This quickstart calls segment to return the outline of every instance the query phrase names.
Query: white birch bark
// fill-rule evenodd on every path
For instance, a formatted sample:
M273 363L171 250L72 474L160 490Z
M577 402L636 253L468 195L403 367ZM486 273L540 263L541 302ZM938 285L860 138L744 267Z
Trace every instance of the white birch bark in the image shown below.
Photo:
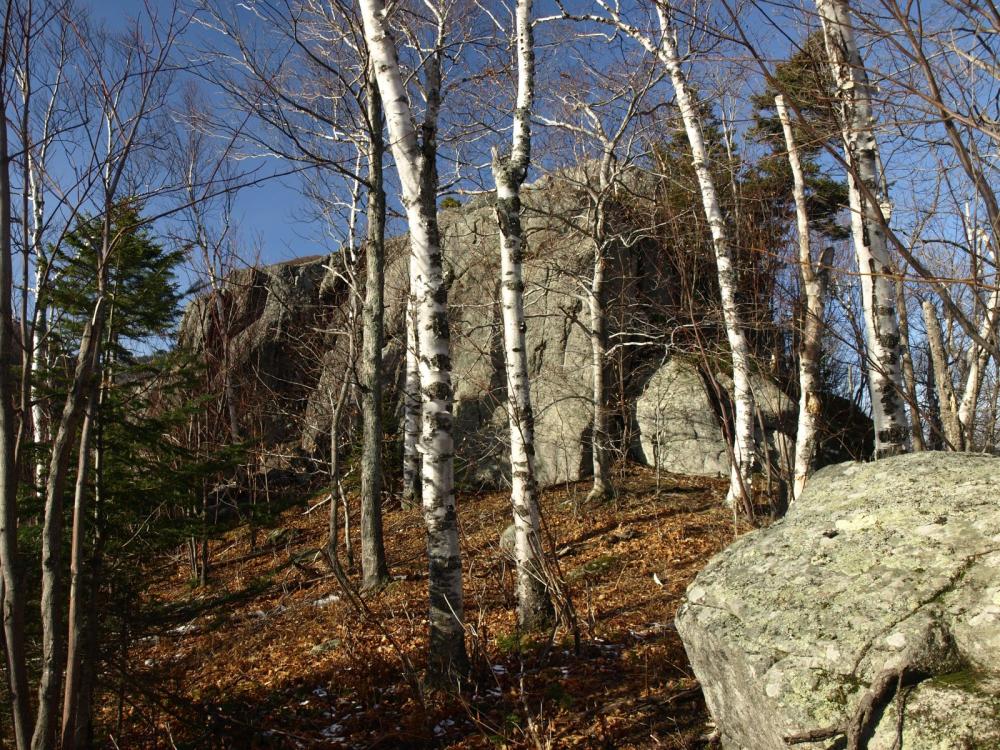
M970 451L973 445L976 410L979 398L983 374L988 363L990 352L974 341L966 356L967 369L966 377L958 412L958 418L962 429L965 448ZM978 332L982 339L994 340L1000 308L1000 289L995 288L990 294ZM967 237L970 248L977 255L981 255L989 241L988 234L974 226L973 219L966 204L966 217Z
M816 268L812 260L804 176L787 109L783 96L775 97L775 106L783 130L793 181L793 190L799 246L799 266L805 300L799 357L799 385L800 393L792 493L792 500L798 499L812 470L816 446L818 419L821 411L819 365L823 327L824 303L826 275L823 268Z
M727 336L731 351L734 387L733 455L730 486L726 502L731 505L740 499L748 505L752 497L751 479L755 445L753 422L754 404L750 381L750 354L736 297L737 276L732 249L712 176L709 170L707 153L699 119L697 104L689 88L679 60L667 8L657 4L661 33L657 54L667 69L674 89L676 102L684 124L701 193L703 206L710 228L715 252L722 307Z
M46 259L43 248L42 231L44 224L44 193L40 185L40 178L34 167L34 159L29 159L29 176L33 217L31 245L34 249L35 261L35 308L32 314L32 324L30 328L30 351L31 367L28 386L31 405L30 430L35 443L44 444L49 441L48 422L43 401L40 378L47 377L48 363L46 358L48 326L48 306L45 290L47 284ZM36 489L43 487L45 478L45 461L40 457L35 460L34 471Z
M947 361L947 357L937 310L931 301L927 300L923 302L922 308L935 381L942 426L948 449L959 451L963 450L961 425L959 421L957 401Z
M413 280L416 279L417 271L411 254L410 271L411 286L405 313L406 327L406 350L402 408L403 412L403 491L402 502L404 507L416 506L420 501L420 488L421 462L419 448L421 425L420 402L419 343L417 337L415 291Z
M50 441L48 416L46 411L43 393L43 381L47 376L48 367L47 350L48 321L49 309L40 285L44 283L40 278L41 274L36 272L36 306L33 316L35 322L31 329L31 380L29 386L31 405L31 427L34 443L44 445ZM40 451L34 462L33 472L35 489L40 495L45 483L46 464Z
M958 412L958 418L962 428L964 443L967 450L972 448L974 433L976 409L982 385L982 378L990 356L988 351L974 343L967 356L967 375ZM997 327L998 313L1000 313L1000 290L994 290L991 295L984 319L980 327L980 335L984 338L992 338Z
M588 503L602 503L613 497L613 488L610 479L610 441L608 431L608 414L605 375L607 348L607 324L605 306L606 241L603 218L603 202L599 202L595 210L598 215L595 219L594 262L588 298L590 335L592 356L592 391L593 411L591 433L593 472L593 486L588 496ZM606 194L607 182L603 177L607 171L602 163L602 179L600 190L602 196ZM606 151L604 164L609 156Z
M589 328L592 356L592 417L591 434L593 485L588 497L588 503L603 503L613 498L614 490L610 475L611 448L608 422L609 410L607 402L606 373L608 343L605 286L608 249L611 241L608 235L606 206L612 191L615 163L615 142L602 133L603 150L598 173L598 188L591 207L591 229L594 252L592 274L588 297L589 317ZM587 116L594 117L594 110L587 108Z
M909 451L910 432L901 395L903 391L900 356L900 342L891 263L881 217L882 208L874 199L883 196L869 80L856 42L847 0L815 0L823 26L827 51L838 92L848 177L852 233L860 275L867 347L866 360L876 438L876 458Z
M529 167L531 143L530 122L534 93L534 55L532 25L532 0L518 0L516 8L517 91L514 115L512 146L509 157L493 152L493 172L497 193L496 213L500 234L501 269L501 301L503 324L508 417L510 430L511 494L515 532L514 548L517 570L518 619L521 626L530 629L546 626L551 622L553 611L544 573L537 485L534 468L534 420L531 401L525 334L527 327L524 310L523 283L524 236L520 217L521 206L520 191Z
M452 392L447 296L436 217L436 180L425 179L435 173L434 165L424 163L428 153L420 148L395 48L387 27L386 10L382 0L360 0L365 34L380 91L410 233L411 267L416 273L411 279L416 308L422 411L422 507L426 527L429 563L430 623L429 667L434 678L449 681L468 672L468 661L464 644L462 570L455 503L453 471ZM428 101L439 96L440 69L429 75ZM432 137L436 122L424 122L424 140ZM427 115L436 118L436 111Z

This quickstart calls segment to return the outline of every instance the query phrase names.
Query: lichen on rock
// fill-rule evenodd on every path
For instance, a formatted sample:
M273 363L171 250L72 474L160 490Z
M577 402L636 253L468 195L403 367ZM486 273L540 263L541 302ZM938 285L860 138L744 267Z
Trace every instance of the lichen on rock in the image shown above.
M727 749L768 750L787 747L785 736L845 723L879 674L906 667L915 685L898 693L886 704L869 748L888 750L902 737L902 748L951 750L1000 747L1000 555L999 459L978 455L947 453L916 453L865 464L837 464L817 473L782 522L746 535L713 559L690 587L676 623ZM798 744L804 748L828 747L828 741Z

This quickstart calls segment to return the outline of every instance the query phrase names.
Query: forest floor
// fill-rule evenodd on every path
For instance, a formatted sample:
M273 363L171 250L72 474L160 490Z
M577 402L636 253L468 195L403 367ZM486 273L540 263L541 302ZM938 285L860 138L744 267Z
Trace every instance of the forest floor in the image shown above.
M710 557L741 531L721 502L726 482L665 475L631 465L619 480L617 501L597 508L580 506L588 488L585 483L547 490L542 500L546 531L574 607L578 640L564 624L553 633L521 637L515 625L512 573L498 542L510 519L509 496L503 492L459 495L467 622L474 681L459 697L419 688L419 679L409 680L403 661L422 667L426 645L426 573L423 530L419 511L396 509L385 513L385 540L394 580L385 590L365 598L369 613L357 613L317 552L325 537L328 507L319 495L283 511L272 528L258 531L255 549L245 526L214 542L209 585L193 587L187 560L157 560L139 609L144 613L124 670L132 687L123 695L109 697L97 722L120 748L503 748L706 748L710 729L702 696L672 621L687 585Z

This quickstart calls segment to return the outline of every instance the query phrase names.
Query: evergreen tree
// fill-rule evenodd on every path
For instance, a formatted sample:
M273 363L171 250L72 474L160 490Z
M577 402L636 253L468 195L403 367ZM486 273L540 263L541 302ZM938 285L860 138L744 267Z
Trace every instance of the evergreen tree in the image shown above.
M181 293L176 273L184 252L164 247L145 225L140 206L126 201L115 208L110 223L113 248L107 276L107 312L103 353L90 410L93 438L81 449L90 453L79 465L87 473L77 477L73 520L74 552L70 562L76 572L71 577L69 668L65 703L75 707L71 721L78 746L89 745L90 715L102 635L115 630L126 632L132 627L133 605L142 585L137 573L148 556L205 531L202 507L206 489L217 476L230 471L239 459L239 445L204 450L179 438L190 422L205 410L204 399L191 398L199 370L183 353L170 351L173 331L180 316ZM82 217L53 258L50 306L56 313L50 335L53 366L45 376L53 403L58 403L71 375L70 369L83 330L98 293L94 283L105 220L99 217Z

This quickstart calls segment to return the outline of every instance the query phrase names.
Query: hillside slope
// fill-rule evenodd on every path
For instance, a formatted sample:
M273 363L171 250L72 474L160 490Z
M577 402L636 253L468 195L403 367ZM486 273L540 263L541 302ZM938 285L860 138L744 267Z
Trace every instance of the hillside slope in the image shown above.
M108 696L100 722L119 747L289 747L445 747L452 748L537 747L694 748L704 746L706 712L672 622L685 587L709 556L734 539L733 518L720 504L724 483L628 468L615 506L580 509L588 487L570 485L544 493L546 528L576 613L579 654L570 627L559 627L553 638L519 639L515 629L511 572L498 545L510 517L506 493L459 496L459 510L465 561L466 613L477 684L457 700L435 692L421 695L406 677L403 658L419 667L425 645L425 626L426 586L422 525L417 512L397 509L386 514L386 540L395 580L382 594L366 597L368 613L355 612L316 552L324 538L328 510L321 497L286 508L272 529L259 531L255 550L245 526L215 544L214 565L208 589L192 589L186 559L157 560L141 609L145 625L125 667L134 690L123 696Z

